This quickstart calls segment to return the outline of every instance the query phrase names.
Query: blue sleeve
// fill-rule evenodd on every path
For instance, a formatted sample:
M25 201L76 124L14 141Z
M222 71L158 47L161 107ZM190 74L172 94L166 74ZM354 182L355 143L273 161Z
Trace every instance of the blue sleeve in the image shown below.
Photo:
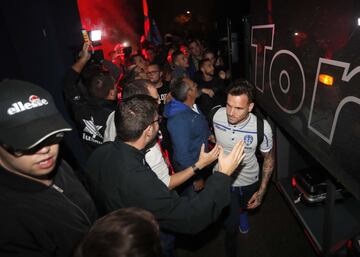
M183 118L173 120L170 122L168 122L168 128L172 142L173 146L175 160L180 164L181 168L185 168L191 166L193 163L193 158L189 150L190 144L191 124Z

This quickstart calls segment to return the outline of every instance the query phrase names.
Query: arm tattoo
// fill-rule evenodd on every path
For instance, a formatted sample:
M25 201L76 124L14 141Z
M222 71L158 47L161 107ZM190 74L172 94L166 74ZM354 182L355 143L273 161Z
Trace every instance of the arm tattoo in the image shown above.
M262 171L262 177L259 193L262 197L265 193L267 188L267 185L270 179L272 172L274 168L274 162L275 164L274 155L274 148L272 148L269 152L265 153L263 153L264 159Z

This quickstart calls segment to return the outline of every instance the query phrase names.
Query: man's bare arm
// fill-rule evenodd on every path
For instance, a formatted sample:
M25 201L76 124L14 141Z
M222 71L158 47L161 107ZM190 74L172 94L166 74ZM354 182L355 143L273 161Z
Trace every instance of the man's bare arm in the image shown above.
M251 198L248 203L248 208L251 209L258 207L261 203L264 196L266 192L268 183L272 174L274 167L275 162L274 153L274 148L272 148L269 152L265 153L262 153L264 159L262 171L262 178L259 190L256 192L254 194Z
M77 61L72 65L72 69L78 73L82 73L81 72L85 66L87 62L91 57L91 53L90 55L89 50L90 45L86 43L84 43L81 52L79 53L79 57Z
M275 162L274 155L274 148L272 148L269 152L265 153L262 153L264 159L262 171L262 177L261 184L259 190L259 194L261 195L261 199L262 198L266 191L268 183L272 174L274 167Z

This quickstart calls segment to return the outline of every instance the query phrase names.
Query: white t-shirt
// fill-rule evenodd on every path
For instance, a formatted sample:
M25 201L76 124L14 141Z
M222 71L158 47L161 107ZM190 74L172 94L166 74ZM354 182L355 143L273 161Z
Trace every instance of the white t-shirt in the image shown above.
M259 165L255 154L258 140L257 137L257 119L255 115L249 112L249 116L245 120L238 124L234 125L228 123L226 112L226 108L222 106L215 114L213 118L213 125L217 143L222 146L226 154L230 153L236 143L242 140L245 142L245 158L233 174L233 181L232 186L245 186L250 185L258 181L259 177ZM264 138L262 143L260 146L260 151L265 153L270 151L273 147L272 134L271 128L268 122L264 119ZM216 164L214 170L218 168Z
M103 142L114 141L116 136L116 129L114 119L115 115L115 111L114 111L109 114L109 115L106 122L106 127L105 129Z

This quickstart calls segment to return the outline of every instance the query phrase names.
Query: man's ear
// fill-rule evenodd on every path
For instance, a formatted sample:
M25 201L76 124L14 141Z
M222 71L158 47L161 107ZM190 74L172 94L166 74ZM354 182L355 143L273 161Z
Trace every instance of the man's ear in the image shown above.
M153 126L151 124L146 128L145 128L144 132L147 137L151 136L152 134Z
M109 90L109 92L107 96L107 99L110 100L115 100L117 95L116 94L116 89L113 89Z
M191 92L190 88L188 89L186 95L188 100L189 93L190 95L191 93Z
M254 107L254 103L250 103L249 108L249 112L251 112Z

